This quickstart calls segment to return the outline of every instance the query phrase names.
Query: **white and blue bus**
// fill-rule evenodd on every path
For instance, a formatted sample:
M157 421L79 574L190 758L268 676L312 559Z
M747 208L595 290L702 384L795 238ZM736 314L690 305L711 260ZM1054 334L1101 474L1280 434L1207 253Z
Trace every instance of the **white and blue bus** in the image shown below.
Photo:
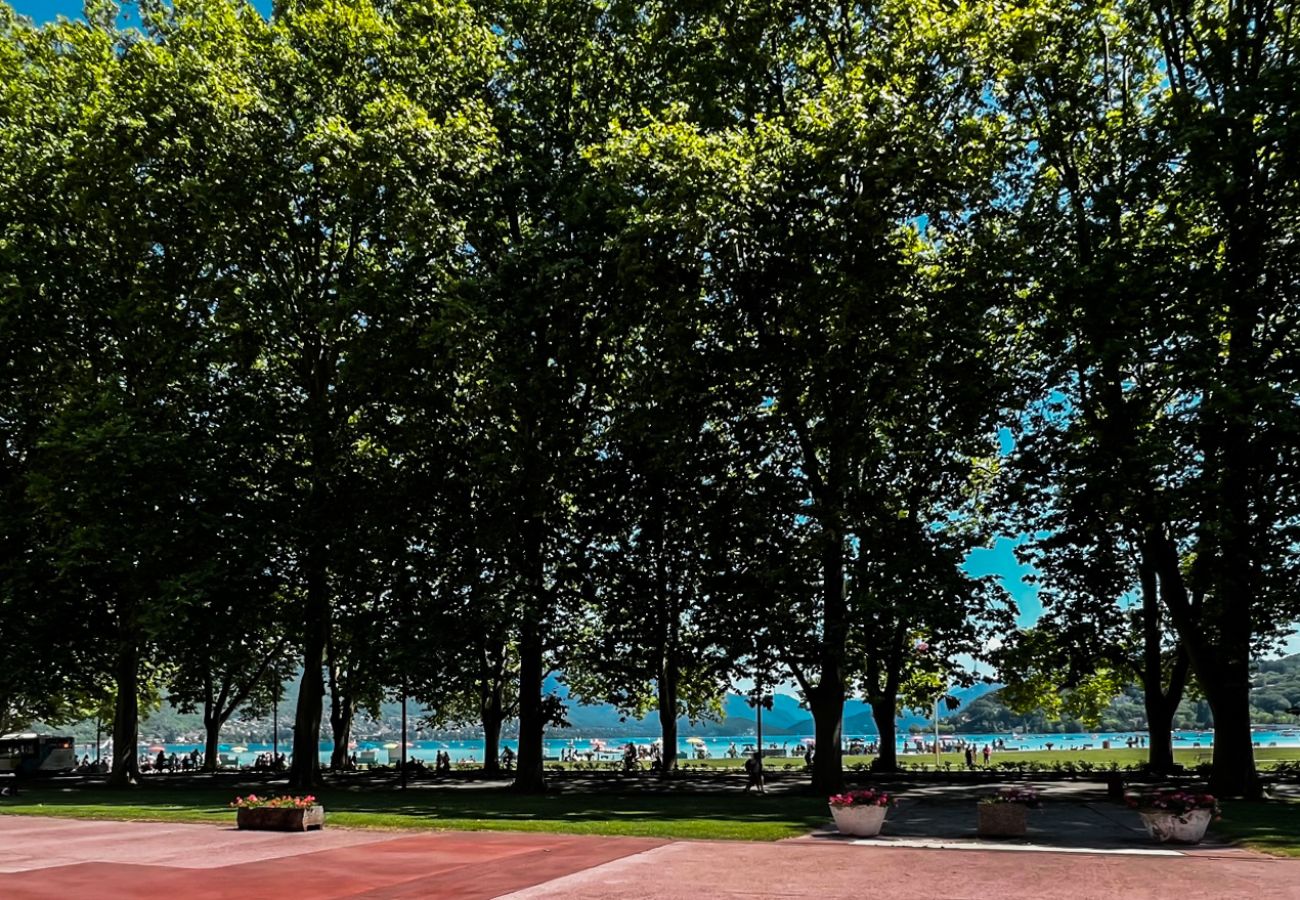
M0 736L0 774L9 773L20 776L66 772L74 769L77 763L74 737L43 735L30 732Z

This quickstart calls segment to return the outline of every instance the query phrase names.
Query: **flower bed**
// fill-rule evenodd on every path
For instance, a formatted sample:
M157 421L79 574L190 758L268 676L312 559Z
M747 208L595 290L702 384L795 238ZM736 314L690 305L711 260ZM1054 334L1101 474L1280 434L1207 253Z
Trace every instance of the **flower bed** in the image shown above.
M979 803L983 806L994 806L1008 804L1018 805L1024 808L1038 808L1041 804L1040 796L1037 790L1031 787L1020 788L1014 787L1001 789L995 794L982 798Z
M1024 837L1027 831L1027 810L1041 806L1038 792L1032 788L1004 788L997 793L981 799L977 807L978 817L977 834L982 837Z
M888 793L871 789L863 789L834 795L829 798L830 809L839 833L862 837L876 836L882 828L887 810L893 803L893 799Z
M247 797L238 798L229 805L237 810L237 828L245 830L306 831L313 828L323 828L325 816L323 806L317 803L314 796L299 797L283 796L271 798L251 794Z
M1176 790L1154 792L1127 798L1128 805L1138 811L1151 837L1159 842L1196 844L1202 840L1211 821L1219 817L1221 811L1214 795Z

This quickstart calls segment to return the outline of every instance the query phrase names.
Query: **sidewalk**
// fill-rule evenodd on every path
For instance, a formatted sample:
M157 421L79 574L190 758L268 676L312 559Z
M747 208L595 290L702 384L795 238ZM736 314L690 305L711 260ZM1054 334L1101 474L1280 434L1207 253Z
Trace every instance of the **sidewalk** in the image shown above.
M1160 847L1152 843L1137 812L1106 798L1105 790L1094 783L1051 783L1041 786L1042 808L1028 811L1027 836L1022 839L980 839L976 833L978 800L996 791L998 786L977 787L944 785L914 786L899 795L897 805L890 810L882 835L872 842L905 846L966 849L978 847L1008 849L1020 846L1042 849L1085 850L1163 855L1253 855L1210 839L1194 848ZM829 824L825 829L799 840L844 841Z
M1223 900L1300 897L1300 861L1259 857L1147 856L1009 852L982 850L962 852L796 841L772 845L676 842L506 895L511 900L690 900L722 897L797 900L918 900L1178 900Z
M391 832L332 829L304 834L241 832L224 826L86 821L0 815L0 844L5 871L0 871L0 898L19 900L84 896L110 900L156 896L206 900L293 896L321 898L436 898L440 900L610 900L697 900L718 897L826 900L930 900L1095 900L1217 900L1300 897L1300 860L1275 859L1243 851L1199 848L1191 852L1133 853L1132 823L1069 801L1042 813L1063 818L1039 821L1044 836L1061 828L1078 830L1067 837L1092 845L1109 833L1117 848L978 844L965 830L974 830L972 800L940 795L914 798L899 809L892 837L861 841L822 834L775 843L686 841L495 832ZM952 816L967 815L951 828L936 829L949 805ZM923 849L906 843L919 841L965 849ZM946 829L949 838L909 834Z

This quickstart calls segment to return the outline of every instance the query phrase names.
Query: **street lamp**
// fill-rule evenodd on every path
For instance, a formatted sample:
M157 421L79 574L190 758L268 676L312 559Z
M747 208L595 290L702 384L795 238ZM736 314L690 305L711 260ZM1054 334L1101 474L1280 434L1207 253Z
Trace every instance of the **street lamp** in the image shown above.
M756 711L756 733L757 751L761 762L763 755L762 711L766 707L770 708L771 701L765 698L763 690L756 686L756 690L747 701L749 706L753 707Z
M407 688L405 676L403 675L401 701L401 732L400 771L400 789L405 790L407 786L407 757L406 753L407 739Z
M278 673L274 676L277 679L273 697L273 746L272 767L278 769L279 756L278 749L278 705L280 698L282 687Z
M939 704L946 692L946 687L941 687L935 699L933 716L934 732L934 750L936 769L940 765L939 714ZM915 645L916 652L920 654L927 654L931 647L925 640L919 640Z

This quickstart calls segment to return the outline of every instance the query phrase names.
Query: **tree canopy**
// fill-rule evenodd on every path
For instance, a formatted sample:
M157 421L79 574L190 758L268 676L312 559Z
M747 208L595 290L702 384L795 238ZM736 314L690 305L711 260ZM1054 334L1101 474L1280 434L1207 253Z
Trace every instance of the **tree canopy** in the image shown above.
M300 786L319 780L322 719L329 721L341 767L354 715L401 696L419 699L437 722L482 724L492 771L503 721L519 720L518 788L543 788L543 730L566 713L546 678L637 716L658 709L671 777L679 716L712 716L732 679L797 684L816 721L815 786L838 788L845 699L867 699L890 746L899 706L928 706L976 678L971 661L1000 665L1010 704L1093 717L1136 679L1158 769L1173 764L1168 736L1188 689L1203 695L1216 723L1214 784L1226 795L1257 790L1250 740L1252 663L1300 617L1300 373L1297 369L1297 38L1292 7L1272 2L806 2L578 0L284 0L266 18L242 0L140 2L128 27L112 0L90 0L84 19L36 26L0 5L0 622L0 724L69 721L112 707L116 781L133 781L141 699L161 694L204 715L210 749L237 708L264 705L299 670L291 779ZM1032 629L1018 629L1005 587L966 571L970 551L1009 535L1035 569L1046 611Z

